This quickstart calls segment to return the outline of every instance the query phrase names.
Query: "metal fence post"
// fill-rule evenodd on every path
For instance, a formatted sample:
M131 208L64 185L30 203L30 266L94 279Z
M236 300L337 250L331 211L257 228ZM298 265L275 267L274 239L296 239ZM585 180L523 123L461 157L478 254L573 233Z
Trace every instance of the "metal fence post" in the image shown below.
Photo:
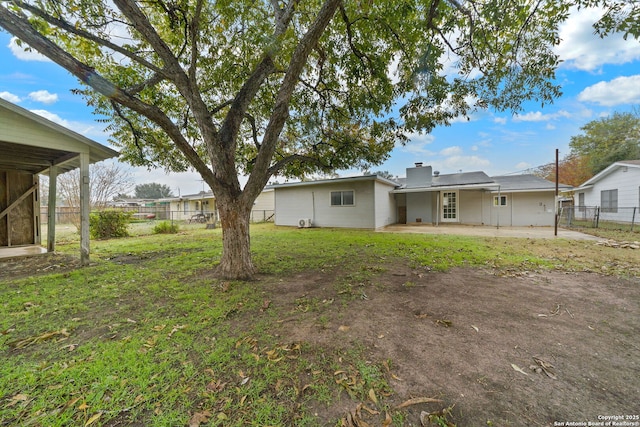
M631 223L631 227L630 231L633 232L634 225L636 213L638 208L634 206L633 211Z

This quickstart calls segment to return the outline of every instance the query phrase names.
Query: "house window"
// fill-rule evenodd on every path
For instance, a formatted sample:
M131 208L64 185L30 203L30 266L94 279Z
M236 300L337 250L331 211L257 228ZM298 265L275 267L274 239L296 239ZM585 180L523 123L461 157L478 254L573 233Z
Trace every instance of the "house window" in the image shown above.
M185 200L183 207L184 210L183 211L184 214L188 214L189 203L186 201Z
M614 213L618 211L618 190L616 189L614 190L607 190L601 191L601 208L602 212L612 212Z
M584 212L586 211L585 206L585 193L579 193L578 196L578 204L579 212Z
M354 206L354 193L353 189L348 191L339 191L331 192L331 206Z
M494 203L493 201L494 206L507 206L507 196L501 195L503 196L494 196Z

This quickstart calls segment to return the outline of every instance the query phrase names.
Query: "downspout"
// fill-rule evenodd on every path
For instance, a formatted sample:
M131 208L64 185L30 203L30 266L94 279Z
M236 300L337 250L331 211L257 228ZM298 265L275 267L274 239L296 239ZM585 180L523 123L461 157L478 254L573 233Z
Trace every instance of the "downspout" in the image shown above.
M441 192L437 192L437 199L436 206L437 204L436 217L436 226L440 225L439 224L440 212L440 204Z
M312 191L312 215L311 222L312 226L315 225L315 192Z
M501 195L501 187L502 186L498 185L498 197L497 216L497 226L498 230L500 226L500 221Z

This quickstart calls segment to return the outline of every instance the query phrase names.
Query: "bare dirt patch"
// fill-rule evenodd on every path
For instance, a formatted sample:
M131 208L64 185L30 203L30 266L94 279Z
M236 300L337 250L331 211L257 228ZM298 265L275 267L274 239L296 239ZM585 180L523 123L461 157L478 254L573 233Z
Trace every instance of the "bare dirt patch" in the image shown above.
M80 267L80 261L78 257L64 254L54 253L47 253L35 256L8 258L0 259L0 284L9 279L13 280L43 274L62 273L73 270Z
M412 399L426 397L440 399L439 403L417 403L406 406L404 425L421 426L420 415L452 408L448 420L458 426L552 426L567 422L598 422L602 416L637 416L640 412L640 339L640 278L624 279L592 273L536 272L507 272L469 268L457 268L445 273L436 273L388 261L387 265L363 266L367 274L350 276L344 271L310 272L288 277L265 277L257 283L269 305L251 318L234 318L240 325L278 314L270 332L288 343L308 343L316 354L338 355L358 347L371 362L388 368L385 374L393 392L383 400L392 408ZM0 279L68 271L78 266L74 257L51 254L45 256L1 261ZM319 402L311 403L321 425L334 425L342 419L350 426L347 414L356 414L357 403L344 394L329 405ZM373 426L384 425L385 413L373 414L361 409L359 417Z
M285 314L276 333L290 340L308 342L328 352L363 345L373 363L387 363L393 394L388 399L392 407L416 397L434 397L444 402L418 404L408 407L407 425L420 425L420 412L431 412L454 406L449 420L460 426L546 426L562 422L598 422L600 416L640 414L640 344L637 337L640 326L640 282L590 273L542 273L505 277L477 269L458 269L445 273L416 271L400 266L390 266L388 270L353 288L346 304L333 280L321 274L299 275L290 280L265 287L266 297L272 300L273 307ZM331 406L317 405L318 416L328 425L356 408L352 400L344 399ZM374 425L382 425L383 416L360 411L363 418Z

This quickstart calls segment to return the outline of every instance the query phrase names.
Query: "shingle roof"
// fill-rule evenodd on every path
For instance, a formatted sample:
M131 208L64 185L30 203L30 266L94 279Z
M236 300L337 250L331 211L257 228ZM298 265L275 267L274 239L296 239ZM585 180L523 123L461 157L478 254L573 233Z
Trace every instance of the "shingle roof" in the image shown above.
M535 189L548 190L555 189L555 183L534 175L511 175L507 176L495 176L491 178L500 186L501 191L508 191L537 190ZM571 186L564 184L559 184L559 187L563 189L571 188Z
M432 187L448 186L467 185L475 184L492 183L492 179L483 172L477 171L479 172L473 172L449 174L434 176L432 180Z

